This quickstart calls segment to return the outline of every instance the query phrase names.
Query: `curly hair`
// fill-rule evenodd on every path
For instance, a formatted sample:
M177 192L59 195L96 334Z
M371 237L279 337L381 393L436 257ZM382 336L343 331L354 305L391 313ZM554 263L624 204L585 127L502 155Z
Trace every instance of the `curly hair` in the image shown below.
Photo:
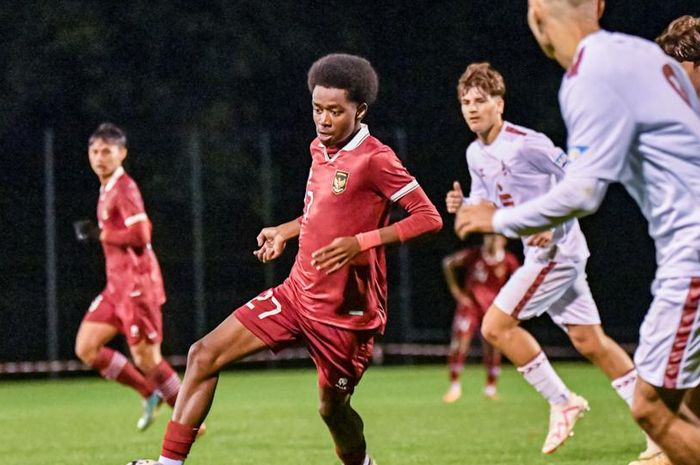
M376 72L368 60L359 56L347 54L329 54L315 61L308 72L308 86L310 93L317 86L346 90L350 100L359 104L363 103L370 105L375 102L378 93L379 81Z
M685 15L678 18L671 22L667 28L656 40L666 54L680 62L687 61L695 63L700 63L700 19L689 15Z
M112 123L106 122L99 125L97 129L92 134L89 139L89 146L97 140L101 139L110 143L126 147L127 143L126 135L124 131Z
M470 88L477 87L486 93L491 96L497 96L504 97L506 90L505 83L502 75L492 67L490 63L486 62L480 63L473 63L469 65L459 79L457 87L458 99L468 92Z

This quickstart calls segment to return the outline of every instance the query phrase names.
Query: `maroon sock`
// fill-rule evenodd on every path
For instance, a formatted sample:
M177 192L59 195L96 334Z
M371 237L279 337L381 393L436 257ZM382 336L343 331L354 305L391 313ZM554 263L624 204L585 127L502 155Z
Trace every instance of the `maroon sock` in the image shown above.
M180 387L180 380L177 374L171 366L166 360L162 360L152 371L147 374L148 379L160 392L167 403L172 407L174 407Z
M487 375L487 384L491 385L491 384L495 385L501 370L501 353L495 350L491 349L492 350L484 350L484 358L483 362L485 366Z
M450 381L454 382L458 381L461 374L463 370L465 355L461 353L457 350L452 350L448 357L448 361L450 373Z
M97 357L91 367L98 370L103 377L110 380L115 380L120 383L131 387L141 394L142 397L146 398L152 394L154 390L153 386L133 364L122 354L107 347L102 347L99 352Z
M161 455L170 459L184 461L187 457L196 438L199 428L179 423L173 421L169 421L163 442Z
M342 452L340 449L336 448L336 452L338 456L341 460L344 465L363 465L366 457L366 444L364 440L360 448L354 451L348 452Z

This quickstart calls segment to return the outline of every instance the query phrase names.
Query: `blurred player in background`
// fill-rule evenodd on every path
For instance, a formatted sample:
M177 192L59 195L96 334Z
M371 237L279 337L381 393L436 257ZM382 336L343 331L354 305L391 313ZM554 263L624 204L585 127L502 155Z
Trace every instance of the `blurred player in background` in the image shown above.
M257 239L260 247L254 254L264 263L279 258L288 240L299 237L299 249L289 277L283 284L265 291L236 310L224 322L190 348L183 386L165 436L159 464L181 465L188 455L198 428L210 409L220 370L227 364L267 348L276 352L291 345L305 345L317 367L320 404L319 413L330 431L338 456L344 465L372 465L376 463L367 453L362 420L350 403L352 393L369 364L375 335L383 332L386 322L387 287L384 246L441 229L442 221L434 206L392 150L371 135L363 120L378 91L378 78L369 61L357 56L333 53L320 59L309 69L308 86L312 96L312 110L317 136L310 145L311 161L302 215L292 221L262 230ZM388 226L391 203L397 203L409 213L408 217ZM141 460L132 463L155 463Z
M506 355L534 388L550 403L550 418L549 431L542 449L542 453L552 453L570 436L577 420L590 407L585 399L571 392L553 369L541 347L531 334L519 326L520 322L546 313L566 332L576 349L602 370L612 382L614 389L630 405L632 398L636 374L632 361L623 349L603 332L597 307L590 292L585 271L589 250L577 220L573 219L558 226L523 238L525 260L523 266L517 270L500 291L487 312L482 325L482 333L485 339ZM458 96L466 123L478 137L467 149L467 162L472 182L468 203L487 201L505 207L512 207L544 194L563 176L568 160L567 155L545 135L503 120L505 85L502 75L487 63L475 63L468 66L458 83ZM446 197L447 210L453 214L465 202L458 183ZM650 442L651 453L657 453L659 448Z
M140 192L135 182L123 169L122 164L127 154L126 134L114 124L104 123L90 136L88 149L89 161L101 184L97 212L98 227L88 219L74 223L77 238L82 241L97 240L101 242L105 258L107 284L101 294L93 301L85 315L76 336L75 352L82 362L97 370L103 377L131 387L143 397L143 413L137 423L138 430L145 430L153 421L155 410L164 398L173 407L181 384L178 375L161 355L162 327L161 305L166 301L159 264L151 247L151 224L146 213ZM125 335L134 364L121 353L105 346L120 333Z
M460 378L473 336L480 328L483 317L499 290L519 266L517 258L506 249L507 239L499 235L485 235L481 247L467 248L445 257L443 261L443 268L448 287L457 304L452 325L452 334L448 359L450 386L442 399L448 404L460 399L462 392ZM501 368L501 354L492 345L482 338L483 361L487 374L484 395L491 400L497 397L497 381ZM460 275L464 275L462 281L460 286Z
M656 40L656 41L666 53L680 63L687 73L695 89L697 95L700 97L700 18L686 15L671 22L667 28Z
M545 195L512 208L498 209L485 203L463 207L458 214L455 228L462 234L497 231L512 237L529 234L596 212L610 183L621 182L640 207L649 224L649 234L655 240L657 269L652 291L654 297L640 330L640 341L634 357L638 373L632 412L638 422L676 465L700 465L700 425L678 413L684 395L694 415L700 413L700 246L700 117L700 103L690 79L680 64L663 53L656 44L637 37L601 30L598 22L605 2L593 0L529 0L528 20L533 34L544 52L567 70L559 92L561 110L567 127L569 155L572 160L563 179Z

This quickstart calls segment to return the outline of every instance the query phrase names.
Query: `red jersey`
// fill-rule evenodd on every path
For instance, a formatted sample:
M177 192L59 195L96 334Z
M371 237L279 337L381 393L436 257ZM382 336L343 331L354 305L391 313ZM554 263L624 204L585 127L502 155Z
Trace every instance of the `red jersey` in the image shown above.
M106 265L107 291L116 298L118 302L129 295L136 296L139 292L144 294L155 303L162 305L165 301L165 294L159 264L150 244L139 248L119 246L102 242ZM107 231L122 231L141 221L148 221L141 194L135 182L125 172L120 166L101 189L97 207L97 216L100 229Z
M352 262L331 274L317 270L311 264L313 252L330 243L336 238L374 230L389 225L390 205L418 187L417 181L412 177L392 150L370 135L367 126L363 124L360 130L344 147L334 154L328 154L325 147L315 138L310 147L312 162L306 187L305 203L299 238L299 250L289 277L282 287L288 289L290 299L299 303L299 311L304 317L330 325L350 329L383 331L386 321L387 283L384 247L377 247L358 254Z
M471 293L476 302L484 312L488 309L501 288L520 265L518 259L511 253L507 251L492 257L485 255L480 247L465 249L457 254L455 261L461 264L465 271L463 283L463 288Z

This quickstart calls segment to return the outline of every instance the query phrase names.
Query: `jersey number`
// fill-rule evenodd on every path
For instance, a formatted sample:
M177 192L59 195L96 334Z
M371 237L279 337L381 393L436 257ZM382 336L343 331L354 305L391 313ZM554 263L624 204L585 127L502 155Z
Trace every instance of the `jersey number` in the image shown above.
M688 96L681 86L678 78L675 74L673 69L670 64L665 64L662 68L662 72L667 81L677 94L690 106L690 100Z
M271 289L267 291L250 300L246 305L251 310L255 309L255 301L264 302L270 302L275 306L271 310L263 311L258 315L258 319L262 319L281 313L282 310L281 305L277 299L273 296L273 292Z
M313 191L306 191L305 200L304 204L305 203L303 215L303 219L306 220L308 216L309 212L314 200L314 195Z

